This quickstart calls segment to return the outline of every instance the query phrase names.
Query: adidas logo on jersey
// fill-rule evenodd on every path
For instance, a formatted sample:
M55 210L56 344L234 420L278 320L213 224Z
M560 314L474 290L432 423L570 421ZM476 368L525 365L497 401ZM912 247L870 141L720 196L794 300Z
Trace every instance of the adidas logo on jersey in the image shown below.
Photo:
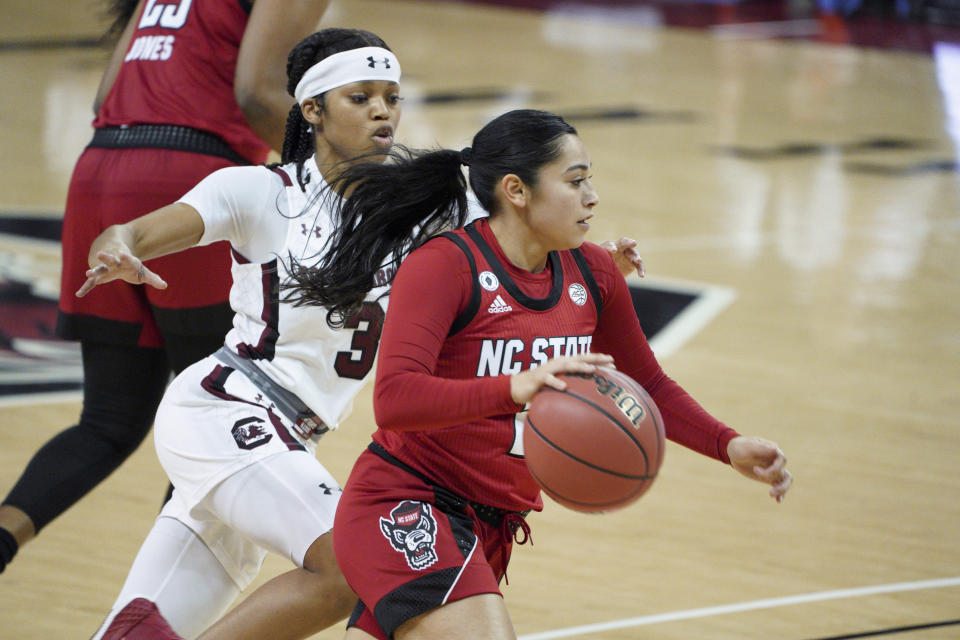
M499 294L496 297L488 308L488 313L494 314L499 313L503 313L507 312L512 311L512 307L505 302Z

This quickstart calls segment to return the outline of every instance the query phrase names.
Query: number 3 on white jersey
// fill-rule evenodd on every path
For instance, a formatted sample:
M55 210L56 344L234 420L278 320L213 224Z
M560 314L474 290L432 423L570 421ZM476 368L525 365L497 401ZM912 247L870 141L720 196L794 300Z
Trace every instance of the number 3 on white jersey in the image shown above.
M159 0L148 0L140 21L138 28L142 29L158 26L170 29L178 29L184 26L193 0L182 0L171 2L163 2Z

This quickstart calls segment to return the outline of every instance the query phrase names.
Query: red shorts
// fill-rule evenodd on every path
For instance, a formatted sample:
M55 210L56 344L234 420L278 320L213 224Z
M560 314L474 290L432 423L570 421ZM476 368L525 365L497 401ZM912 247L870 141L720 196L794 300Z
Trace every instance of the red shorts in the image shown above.
M391 638L395 629L405 621L446 603L483 593L500 594L498 585L505 572L512 545L512 537L503 535L500 527L478 518L467 502L448 495L368 450L357 459L338 506L333 529L333 542L338 563L348 582L363 603L349 623L383 640Z
M211 172L233 164L224 159L197 153L155 149L115 149L87 148L75 166L68 193L62 234L63 256L58 334L65 339L86 339L145 347L161 347L163 332L186 335L225 334L230 327L229 294L231 283L229 244L221 242L149 261L148 266L168 282L169 288L163 290L116 281L95 289L82 299L73 295L86 279L89 249L94 239L110 225L123 223L176 201Z

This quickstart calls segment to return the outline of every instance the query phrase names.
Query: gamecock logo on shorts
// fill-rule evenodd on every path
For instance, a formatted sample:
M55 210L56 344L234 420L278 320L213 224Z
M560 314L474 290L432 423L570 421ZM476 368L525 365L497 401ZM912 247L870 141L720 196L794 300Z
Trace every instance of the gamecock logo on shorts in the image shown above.
M396 550L405 554L406 560L411 569L423 570L437 562L438 558L435 547L437 524L429 504L413 501L403 501L390 511L390 519L380 518L381 531Z
M238 446L243 449L248 450L253 449L267 443L271 439L273 434L268 433L265 429L263 421L259 418L251 417L236 422L232 428L231 432Z

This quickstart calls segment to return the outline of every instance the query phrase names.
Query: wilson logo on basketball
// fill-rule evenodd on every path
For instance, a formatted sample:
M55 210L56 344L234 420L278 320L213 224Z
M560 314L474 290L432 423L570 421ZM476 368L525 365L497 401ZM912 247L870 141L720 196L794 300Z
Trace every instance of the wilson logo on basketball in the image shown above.
M544 386L534 395L524 418L522 436L524 458L531 475L543 491L554 500L573 510L591 513L613 511L631 504L648 491L662 465L664 436L662 416L647 392L632 377L614 369L599 366L590 374L561 373L557 375L567 384L563 391Z
M645 417L645 410L640 400L628 392L620 385L606 377L600 374L594 374L590 375L596 384L598 393L608 397L613 401L628 420L633 424L637 429Z

